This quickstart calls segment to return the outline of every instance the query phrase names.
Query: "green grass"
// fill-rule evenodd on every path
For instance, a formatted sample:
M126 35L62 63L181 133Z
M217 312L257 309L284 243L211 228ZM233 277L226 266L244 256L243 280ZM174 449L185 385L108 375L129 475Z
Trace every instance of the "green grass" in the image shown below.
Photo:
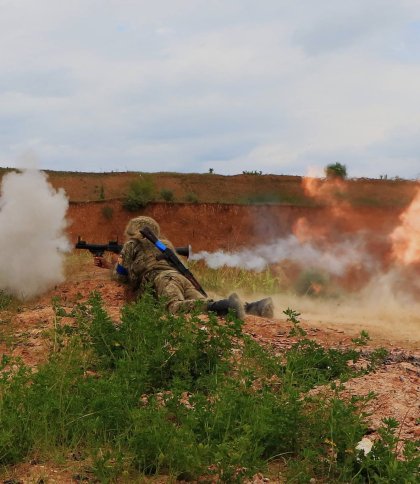
M83 455L91 473L101 482L112 482L120 476L129 474L134 482L142 476L154 474L189 480L204 476L226 482L240 482L259 471L266 471L269 462L283 461L286 482L308 482L312 478L328 482L415 482L416 456L412 448L406 461L398 461L395 452L396 441L385 428L382 439L374 447L375 459L360 458L354 448L367 429L363 409L364 397L345 401L340 398L340 382L358 373L350 363L358 358L358 351L325 350L316 343L301 339L286 353L278 355L260 346L243 332L242 322L230 316L224 322L211 315L204 321L197 311L188 316L167 314L164 301L158 303L149 295L123 309L121 323L116 326L106 312L99 296L94 293L86 304L78 304L67 314L55 300L56 321L53 351L46 363L32 371L17 359L3 355L0 367L0 465L7 466L30 459L34 454L40 459L63 458L71 452ZM329 394L307 395L307 391L319 385L330 387Z

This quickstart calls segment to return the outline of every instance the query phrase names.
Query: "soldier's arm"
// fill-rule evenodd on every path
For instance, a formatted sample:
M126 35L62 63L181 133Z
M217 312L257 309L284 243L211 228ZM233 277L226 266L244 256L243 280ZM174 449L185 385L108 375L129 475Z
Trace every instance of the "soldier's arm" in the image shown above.
M133 244L129 241L125 243L112 268L112 279L118 282L123 283L129 283L129 268L133 258Z

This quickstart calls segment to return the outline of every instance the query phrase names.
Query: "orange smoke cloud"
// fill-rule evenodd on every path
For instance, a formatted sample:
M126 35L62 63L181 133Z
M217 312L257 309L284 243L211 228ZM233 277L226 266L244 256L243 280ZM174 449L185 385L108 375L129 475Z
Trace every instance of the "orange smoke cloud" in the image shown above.
M293 233L301 243L312 243L325 248L335 243L337 236L337 232L343 233L343 228L347 226L350 221L354 219L354 211L347 199L347 191L348 187L346 181L339 178L322 179L310 176L302 178L302 185L305 195L309 197L318 205L322 207L324 215L321 219L315 219L304 217L300 217L295 223L293 227Z
M341 217L350 210L350 204L345 199L347 188L346 182L340 178L322 179L310 177L303 177L302 184L305 194L321 204L329 206L333 216Z
M391 234L392 246L392 254L396 261L404 265L410 265L420 262L420 188L419 188L413 200L407 209L402 214L400 217L401 223Z

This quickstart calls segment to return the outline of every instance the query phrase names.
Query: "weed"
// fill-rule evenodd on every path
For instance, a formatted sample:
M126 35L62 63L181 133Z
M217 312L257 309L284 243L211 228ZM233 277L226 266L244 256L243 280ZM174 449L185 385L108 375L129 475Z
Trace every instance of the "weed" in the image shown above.
M363 330L362 330L359 337L354 338L351 340L355 345L360 346L366 346L370 340L371 339L367 331Z
M385 348L381 347L372 351L369 355L369 364L367 370L368 372L374 370L384 363L389 355L389 351Z
M357 361L360 355L356 350L351 349L343 351L332 348L326 349L314 341L306 339L302 339L293 345L285 356L286 362L282 368L282 373L288 384L300 388L305 391L318 385L323 385L338 378L345 380L357 374L357 371L348 363Z
M396 433L399 426L399 422L391 418L387 418L383 420L383 426L377 431L380 437L374 444L370 452L366 456L363 451L359 451L358 458L353 462L356 472L354 476L354 482L400 483L414 483L418 482L419 474L420 458L416 449L417 442L406 442L404 446L403 458L398 458L398 447L401 442Z
M282 312L287 316L287 321L292 323L293 325L292 329L290 330L288 335L291 337L300 336L298 337L305 336L306 336L306 332L300 325L300 320L298 319L300 315L301 314L289 308Z

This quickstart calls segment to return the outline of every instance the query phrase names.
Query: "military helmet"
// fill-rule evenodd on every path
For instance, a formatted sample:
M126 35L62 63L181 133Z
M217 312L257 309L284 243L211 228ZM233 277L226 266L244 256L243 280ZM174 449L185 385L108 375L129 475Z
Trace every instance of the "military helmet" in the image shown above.
M160 229L159 225L153 218L146 216L140 216L130 220L127 225L125 230L125 234L127 238L136 239L140 239L144 237L140 234L140 230L146 227L150 228L155 235L159 237L160 233Z

